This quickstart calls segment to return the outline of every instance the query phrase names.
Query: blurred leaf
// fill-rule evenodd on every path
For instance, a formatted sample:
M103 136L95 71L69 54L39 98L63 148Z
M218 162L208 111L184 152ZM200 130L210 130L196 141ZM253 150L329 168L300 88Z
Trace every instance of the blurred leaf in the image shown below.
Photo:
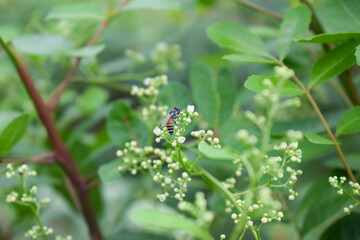
M202 228L193 220L176 213L166 211L153 209L135 209L130 212L130 218L133 222L142 227L147 228L159 230L170 231L183 231L196 237L200 239L209 240L213 239L209 233L204 229Z
M277 84L277 78L269 76L253 75L252 75L245 81L244 85L246 88L255 92L259 93L266 88L263 84L263 80L266 78L270 79L272 83L276 86ZM304 92L295 84L289 80L287 80L283 86L279 94L283 97L289 97L298 96L304 94Z
M107 131L112 142L118 146L123 147L125 143L134 140L138 141L140 146L148 146L150 138L149 132L145 124L138 118L133 114L132 110L128 104L122 100L118 100L113 106L107 119L106 123Z
M225 55L222 57L223 59L235 62L236 62L256 63L273 64L275 64L275 62L267 58L264 58L260 56L251 55L235 54L228 54L230 55Z
M52 8L45 18L45 19L50 20L50 19L71 20L95 20L100 21L106 18L104 13L99 6L95 6L93 3L86 1L83 2L73 3L64 5L56 6Z
M109 97L109 93L105 90L101 88L97 87L88 87L77 100L76 103L79 108L80 109L84 112L88 114L92 113L97 110L107 101Z
M315 64L312 69L310 82L309 83L308 88L311 88L326 81L335 76L339 74L353 65L355 61L355 57L354 55L355 51L355 47L359 44L360 40L350 40L345 42L341 45L336 47L336 48L331 50L322 56Z
M330 145L337 144L341 144L337 141L335 142L330 139L326 137L324 137L320 135L313 133L309 132L311 133L306 133L305 136L309 141L316 144Z
M10 115L5 114L1 116L2 119L0 123L0 157L1 157L8 153L15 144L20 140L21 136L25 133L29 123L30 119L28 114L26 113L19 114L21 115L11 117ZM8 116L3 116L6 115Z
M122 172L118 171L117 169L120 165L121 167L121 162L116 160L102 165L101 165L98 171L99 176L102 182L105 183L114 181L119 179L122 178Z
M16 37L20 35L20 33L19 29L11 25L7 25L3 24L1 25L0 26L0 35L1 37L4 41L6 43L10 41Z
M328 1L316 1L315 7L315 11L320 19L321 24L323 25L326 32L358 32L360 27L360 15L359 0L330 0Z
M158 10L181 10L181 2L177 0L150 0L152 1L146 0L133 0L126 4L122 11L137 10L141 9Z
M359 44L356 48L355 54L356 58L356 62L358 66L359 65L360 67L360 46Z
M312 143L306 139L305 139L300 142L299 143L299 148L302 149L303 156L302 158L302 162L308 162L319 158L329 154L334 151L335 151L335 148L333 146L329 145L320 145Z
M215 43L221 47L230 48L242 53L253 55L261 56L271 58L267 48L262 39L254 35L244 26L240 25L236 23L224 22L220 22L212 25L207 28L207 33L209 38Z
M323 132L324 128L319 118L314 116L315 117L303 118L297 118L287 121L276 121L272 130L272 134L277 135L285 135L288 130L288 129L299 130L305 133L311 132L316 133ZM330 128L335 127L337 124L341 116L344 112L343 110L338 110L340 111L336 111L328 112L324 113L324 116Z
M190 79L190 83L194 100L199 111L212 126L219 126L224 123L227 118L232 114L235 102L236 102L236 87L235 82L230 73L227 69L220 69L216 74L211 71L208 66L201 62L196 62L192 67Z
M103 44L95 46L86 46L82 48L71 51L70 54L71 55L75 57L94 57L105 49L105 45Z
M307 214L305 217L304 224L302 230L302 236L304 236L312 230L323 223L330 218L334 217L338 213L343 212L343 208L347 205L349 201L349 197L336 194L336 190L334 188L334 194L333 194L322 200L315 201L311 206L307 212Z
M325 232L321 235L320 240L328 240L351 239L353 240L360 239L360 230L359 226L360 218L360 214L355 212L352 212L351 214L342 218L335 222L325 230Z
M201 141L198 147L199 151L206 157L211 159L220 160L233 160L237 158L238 158L236 154L226 149L223 149L215 148L203 141Z
M311 13L307 6L301 3L298 7L292 9L287 13L282 22L280 28L280 34L278 38L278 48L280 60L283 60L289 52L291 45L294 41L302 36L308 30L311 19Z
M349 166L352 170L360 171L360 155L359 153L356 153L352 154L346 154L346 159ZM343 164L339 157L337 156L327 160L324 163L324 165L328 167L341 169L345 169Z
M316 35L309 38L299 39L298 42L307 43L335 43L345 41L356 38L360 38L360 33L358 32L345 32L343 33L328 33Z
M358 132L360 131L360 106L357 106L347 111L340 119L336 129L336 136L339 136L353 133Z
M42 55L46 56L64 52L73 48L74 44L69 40L61 36L56 35L42 34L31 34L29 35L23 35L18 37L13 40L13 44L17 51L25 54L36 55Z
M178 82L169 82L168 85L164 86L160 91L159 96L159 102L164 105L166 105L170 108L172 108L176 106L182 109L184 109L191 103L190 94L188 90L182 83Z

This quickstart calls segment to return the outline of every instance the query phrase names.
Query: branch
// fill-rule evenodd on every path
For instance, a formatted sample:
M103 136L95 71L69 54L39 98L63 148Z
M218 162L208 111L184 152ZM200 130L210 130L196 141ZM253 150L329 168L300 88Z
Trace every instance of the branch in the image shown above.
M265 15L266 15L281 21L283 20L283 17L280 15L272 11L262 7L254 3L250 2L246 0L237 0L238 3L249 8L262 13Z
M46 129L50 142L53 147L56 157L57 162L62 168L70 180L76 192L77 199L80 203L83 216L87 223L92 239L97 240L102 240L103 238L99 227L97 223L96 217L90 202L86 186L86 182L60 137L50 113L48 110L39 93L36 89L31 76L22 60L11 45L7 46L0 36L0 43L12 61L28 93L34 104L39 117Z
M66 75L64 80L62 82L54 91L50 96L50 97L47 104L49 109L52 111L55 109L58 103L63 92L76 72L78 68L80 62L82 58L80 57L76 57L74 61L74 63ZM115 15L122 10L123 7L127 4L128 0L123 0L116 9L109 14L108 15L104 21L103 21L98 29L91 38L85 45L86 46L91 46L98 40L101 35L105 30Z
M48 164L55 163L56 161L56 156L55 152L51 151L51 152L44 153L39 155L28 158L4 158L0 159L0 163L29 163L27 162L36 163L43 163Z

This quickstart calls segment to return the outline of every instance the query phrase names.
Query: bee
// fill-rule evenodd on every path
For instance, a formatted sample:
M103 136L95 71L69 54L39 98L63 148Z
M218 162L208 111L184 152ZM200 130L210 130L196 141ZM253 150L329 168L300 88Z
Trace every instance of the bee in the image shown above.
M174 131L173 123L174 123L179 127L175 119L179 117L178 116L182 110L180 108L176 107L170 109L167 116L159 125L160 129L161 128L165 126L167 127L168 132L172 135Z

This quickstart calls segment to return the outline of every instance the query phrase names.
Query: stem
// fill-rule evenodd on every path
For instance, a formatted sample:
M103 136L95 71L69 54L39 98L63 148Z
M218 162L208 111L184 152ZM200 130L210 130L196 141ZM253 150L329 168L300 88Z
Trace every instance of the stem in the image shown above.
M46 153L45 153L35 156L28 158L6 158L0 159L0 163L25 163L29 162L34 163L42 163L46 164L55 163L56 161L56 157L55 152L51 151Z
M70 81L76 72L78 68L79 64L81 60L81 57L76 57L74 63L67 74L65 78L59 86L55 90L51 95L49 100L48 102L48 106L51 111L53 111L58 103L63 92ZM127 4L128 0L123 0L116 9L109 14L107 18L103 21L98 29L91 38L86 44L85 46L92 46L99 38L109 24L111 19Z
M267 15L278 20L283 20L283 17L280 15L274 12L260 6L254 3L244 0L237 0L238 3L249 8L259 12L265 15Z
M283 204L284 207L287 213L288 211L290 219L291 220L295 228L298 235L298 239L301 240L303 240L302 233L302 231L299 225L295 214L291 209L288 204L285 198L282 194L278 194L280 195L280 199Z
M336 142L336 140L337 140L335 136L332 132L326 121L317 104L313 98L309 91L302 83L295 74L293 78L297 84L298 84L305 94L310 103L318 116L325 129L325 130L332 141ZM356 179L353 174L351 170L341 149L339 144L334 144L336 150L341 160L348 175L353 182L356 183ZM282 66L286 67L285 65Z
M30 206L31 211L32 211L39 226L41 230L43 237L44 240L47 240L47 236L43 225L37 211L35 210L33 206Z
M52 117L35 86L31 77L26 67L19 56L11 46L7 46L0 36L0 44L1 44L12 61L27 91L35 106L37 112L47 132L51 144L57 157L56 161L62 168L71 181L71 183L75 190L77 199L73 200L79 202L82 214L88 225L91 237L95 240L103 240L102 234L96 220L96 217L89 198L88 197L87 186L86 182L75 163L63 142L56 128L55 123Z

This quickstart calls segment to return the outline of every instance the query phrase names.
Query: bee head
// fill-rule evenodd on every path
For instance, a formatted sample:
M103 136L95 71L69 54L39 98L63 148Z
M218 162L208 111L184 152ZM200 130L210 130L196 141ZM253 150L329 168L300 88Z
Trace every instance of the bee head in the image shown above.
M178 115L181 111L181 109L177 107L175 107L169 110L169 114L173 114Z

